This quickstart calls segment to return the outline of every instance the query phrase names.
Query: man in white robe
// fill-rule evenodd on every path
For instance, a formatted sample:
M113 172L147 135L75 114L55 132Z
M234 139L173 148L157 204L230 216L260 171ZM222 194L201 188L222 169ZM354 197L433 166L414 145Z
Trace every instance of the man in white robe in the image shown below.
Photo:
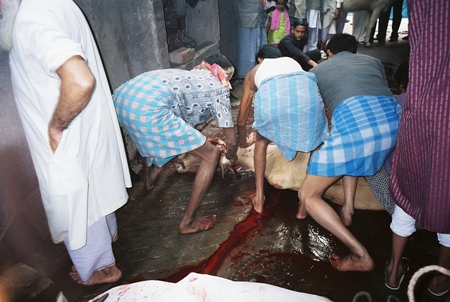
M130 177L120 131L106 76L93 36L81 11L72 0L0 0L0 46L10 52L11 77L16 102L35 168L52 238L55 243L64 242L74 264L71 274L72 278L80 284L90 285L117 281L122 276L115 264L112 243L118 232L114 212L126 203L128 197L126 188L131 186Z

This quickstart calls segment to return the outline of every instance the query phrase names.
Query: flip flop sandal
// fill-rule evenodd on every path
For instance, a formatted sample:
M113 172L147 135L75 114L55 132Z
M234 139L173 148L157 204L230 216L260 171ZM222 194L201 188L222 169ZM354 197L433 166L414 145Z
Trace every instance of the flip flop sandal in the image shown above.
M402 262L404 266L404 270L401 276L397 287L393 287L389 286L385 281L384 285L389 289L395 291L399 290L406 274L409 270L409 265L403 261L406 259L402 259ZM386 274L386 269L389 262L387 262L386 265L385 272L385 276Z
M429 293L433 296L436 297L441 297L447 294L450 290L450 289L445 290L440 292L436 292L432 291L429 287L427 288Z

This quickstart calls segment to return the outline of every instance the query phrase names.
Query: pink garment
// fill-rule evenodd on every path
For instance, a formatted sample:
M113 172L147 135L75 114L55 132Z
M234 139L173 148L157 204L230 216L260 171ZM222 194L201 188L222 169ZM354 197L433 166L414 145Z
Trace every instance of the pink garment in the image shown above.
M271 30L275 30L275 29L279 28L280 24L280 11L277 9L275 9L272 14L271 21ZM283 11L285 18L286 31L286 35L287 37L290 33L290 27L291 29L289 15L287 10L285 9L283 9Z
M203 61L198 65L196 66L192 69L206 70L211 72L222 84L225 87L232 89L232 87L226 74L223 68L219 65L215 63L211 65L205 61Z

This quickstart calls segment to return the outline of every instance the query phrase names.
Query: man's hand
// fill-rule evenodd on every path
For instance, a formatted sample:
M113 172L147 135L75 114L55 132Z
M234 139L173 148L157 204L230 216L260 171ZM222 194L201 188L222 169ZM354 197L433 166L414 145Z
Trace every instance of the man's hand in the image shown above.
M334 19L336 20L340 18L340 8L336 8L335 12L334 13Z
M237 153L238 145L236 144L232 145L226 142L227 148L226 158L233 164L237 161L238 158Z
M48 131L49 139L49 143L51 150L53 153L54 154L58 147L60 143L62 137L63 131L61 130L59 130L49 127Z

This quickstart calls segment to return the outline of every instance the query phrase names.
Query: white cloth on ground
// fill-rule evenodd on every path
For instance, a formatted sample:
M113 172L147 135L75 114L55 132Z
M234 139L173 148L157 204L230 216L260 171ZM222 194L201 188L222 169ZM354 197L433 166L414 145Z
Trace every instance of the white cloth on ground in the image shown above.
M311 294L293 291L272 285L262 283L239 281L233 281L223 278L206 274L190 273L188 276L176 283L167 282L155 280L144 281L115 287L101 294L89 301L92 302L108 293L107 302L131 301L150 302L171 302L175 301L192 302L208 301L221 302L237 301L256 302L290 301L327 302L332 301L327 298Z

